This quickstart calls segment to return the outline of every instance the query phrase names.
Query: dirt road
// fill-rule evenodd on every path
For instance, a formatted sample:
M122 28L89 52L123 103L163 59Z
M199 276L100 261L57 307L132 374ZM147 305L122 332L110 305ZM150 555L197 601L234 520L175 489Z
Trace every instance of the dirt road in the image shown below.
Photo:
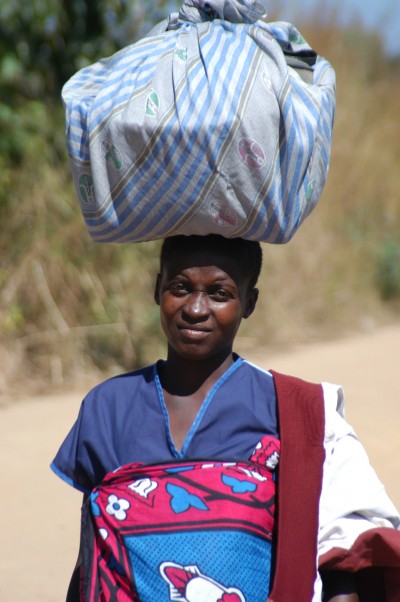
M75 419L81 400L81 392L73 391L62 394L18 401L0 408L0 464L1 484L0 523L1 535L0 568L0 599L5 602L59 602L64 600L70 572L76 559L79 527L80 501L81 496L53 475L48 466L59 445ZM334 342L301 347L277 354L258 351L246 357L262 366L317 381L324 380L343 384L347 399L347 416L361 438L378 473L396 504L400 507L400 449L399 438L400 416L400 325Z

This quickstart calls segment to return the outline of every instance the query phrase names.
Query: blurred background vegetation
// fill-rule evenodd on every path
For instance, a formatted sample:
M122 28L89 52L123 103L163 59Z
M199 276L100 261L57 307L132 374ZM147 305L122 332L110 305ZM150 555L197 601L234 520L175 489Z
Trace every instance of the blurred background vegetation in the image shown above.
M88 238L72 184L64 142L64 120L59 91L65 81L79 68L139 38L179 2L152 1L151 10L138 0L33 0L22 5L11 0L2 0L0 7L0 362L0 394L70 385L143 365L164 353L158 325L158 312L152 301L159 243L96 245ZM315 21L300 29L313 47L334 64L337 74L337 110L330 176L320 204L288 246L264 245L265 261L260 285L261 300L254 318L245 323L239 342L239 351L298 343L368 329L399 319L400 303L400 216L399 189L400 123L398 110L400 95L400 58L385 56L381 39L355 25L344 28L325 17L323 22Z

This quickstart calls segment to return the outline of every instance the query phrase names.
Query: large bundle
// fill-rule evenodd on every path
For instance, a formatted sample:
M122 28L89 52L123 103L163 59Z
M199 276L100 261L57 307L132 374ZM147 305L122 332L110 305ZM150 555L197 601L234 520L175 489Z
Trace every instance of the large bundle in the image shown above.
M98 242L120 242L153 240L176 234L218 234L276 243L288 241L320 198L328 173L335 102L335 74L329 63L314 52L291 24L283 22L267 23L264 5L255 0L187 0L179 13L173 13L144 39L80 71L64 86L63 93L67 123L67 141L73 175L85 221L91 237Z

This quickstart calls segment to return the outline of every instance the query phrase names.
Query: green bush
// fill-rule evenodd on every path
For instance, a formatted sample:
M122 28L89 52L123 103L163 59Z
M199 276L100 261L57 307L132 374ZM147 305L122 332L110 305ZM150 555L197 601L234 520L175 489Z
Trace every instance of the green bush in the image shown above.
M385 240L379 249L377 258L376 275L376 283L381 296L386 301L388 301L400 298L400 237L396 239L390 238Z

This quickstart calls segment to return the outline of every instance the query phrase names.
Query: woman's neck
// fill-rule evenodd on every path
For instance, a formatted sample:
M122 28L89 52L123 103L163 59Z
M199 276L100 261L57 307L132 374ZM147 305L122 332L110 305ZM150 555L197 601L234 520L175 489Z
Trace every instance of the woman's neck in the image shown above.
M232 351L224 352L204 360L198 360L186 359L179 356L171 349L169 349L166 362L162 366L160 372L160 376L163 388L173 395L184 396L192 395L201 389L210 390L215 383L234 362Z

